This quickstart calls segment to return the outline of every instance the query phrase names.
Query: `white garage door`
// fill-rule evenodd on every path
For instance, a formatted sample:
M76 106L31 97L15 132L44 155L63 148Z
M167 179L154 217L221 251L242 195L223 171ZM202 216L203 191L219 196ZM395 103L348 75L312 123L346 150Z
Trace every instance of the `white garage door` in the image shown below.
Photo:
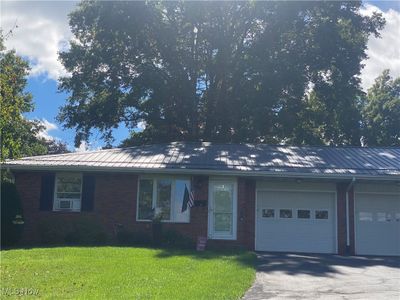
M356 241L356 254L375 255L400 255L400 196L396 194L362 193L356 193L355 197Z
M336 226L335 193L331 192L275 191L257 191L257 198L256 225L256 250L261 251L275 251L323 253L336 253Z

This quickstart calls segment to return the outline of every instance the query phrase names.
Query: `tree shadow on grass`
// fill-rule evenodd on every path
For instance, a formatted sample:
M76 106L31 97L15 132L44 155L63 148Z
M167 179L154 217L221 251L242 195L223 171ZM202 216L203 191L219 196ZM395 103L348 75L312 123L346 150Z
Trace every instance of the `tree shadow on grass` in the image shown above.
M205 260L222 259L233 260L237 262L242 265L253 268L257 267L256 266L256 256L254 252L236 249L213 250L197 251L189 249L165 248L160 248L160 252L156 253L156 257L161 258L169 258L179 256L183 256L188 257L192 259L199 260Z
M359 268L363 269L368 267L377 266L383 266L393 268L398 268L400 273L400 257L356 256L344 256L324 254L302 254L259 252L257 255L257 271L267 273L278 272L282 272L289 275L305 274L320 277L329 277L335 274L342 274L340 267Z

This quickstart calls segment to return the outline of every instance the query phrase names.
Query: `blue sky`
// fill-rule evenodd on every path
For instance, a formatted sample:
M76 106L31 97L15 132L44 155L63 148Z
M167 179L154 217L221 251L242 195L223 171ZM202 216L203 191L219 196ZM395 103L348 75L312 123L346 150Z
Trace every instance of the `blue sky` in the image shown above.
M71 129L63 129L61 125L56 122L56 117L60 108L65 102L69 94L59 92L57 88L57 81L53 79L49 79L45 73L37 76L29 78L27 89L33 96L35 104L35 110L25 115L30 119L44 119L58 127L50 126L48 133L50 135L65 142L73 151L74 137L75 130ZM116 146L124 139L129 136L129 132L123 125L117 130L115 130L114 135L115 140L114 145ZM96 149L100 147L104 144L100 138L101 134L95 131L90 139L88 147L91 149Z
M72 36L68 26L68 13L73 9L77 2L73 1L48 1L44 2L26 1L7 1L1 3L1 28L6 31L12 28L16 21L18 26L13 35L6 42L6 47L16 49L17 53L29 60L32 68L31 74L28 79L27 90L33 94L35 105L35 111L27 114L28 118L42 119L48 130L42 134L48 137L52 137L64 141L70 149L74 150L74 129L63 130L62 125L57 123L56 118L60 106L64 104L68 95L57 91L57 78L66 73L57 58L57 52L66 48L68 41ZM376 10L381 10L387 20L387 25L383 32L381 39L370 39L368 54L370 59L364 62L366 65L361 76L364 90L372 84L373 79L385 68L390 68L393 76L400 76L400 1L367 1L364 13L369 14ZM97 149L105 143L100 140L100 133L94 132L89 142L88 149ZM123 126L114 132L115 146L130 134Z

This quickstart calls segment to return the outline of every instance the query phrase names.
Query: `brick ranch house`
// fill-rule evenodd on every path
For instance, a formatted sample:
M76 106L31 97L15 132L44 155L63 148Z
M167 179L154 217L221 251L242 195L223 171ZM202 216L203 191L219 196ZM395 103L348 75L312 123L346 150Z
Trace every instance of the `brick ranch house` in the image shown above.
M39 223L45 220L57 221L66 224L84 219L99 219L110 239L115 238L115 225L134 231L150 232L150 216L153 208L163 216L163 228L174 230L195 240L199 236L208 237L208 244L237 245L260 251L282 251L368 255L400 255L400 148L320 147L298 147L240 144L186 143L172 143L119 149L29 157L6 162L4 166L12 171L23 204L25 227L23 239L25 243L36 243L40 232ZM181 209L185 184L194 194L194 206L182 213Z

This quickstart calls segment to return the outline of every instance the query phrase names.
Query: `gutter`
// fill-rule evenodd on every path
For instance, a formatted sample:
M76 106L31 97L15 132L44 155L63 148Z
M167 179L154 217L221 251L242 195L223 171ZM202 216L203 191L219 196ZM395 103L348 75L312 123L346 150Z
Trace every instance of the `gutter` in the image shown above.
M326 179L342 180L345 179L354 179L356 175L358 180L382 180L399 181L400 175L396 174L369 175L342 174L331 174L312 172L296 172L274 171L235 170L218 170L205 168L201 169L175 168L159 167L153 168L149 167L145 168L114 167L96 166L81 166L77 165L61 166L44 166L20 165L8 163L0 166L0 168L8 168L12 171L48 171L59 172L64 171L87 172L135 173L166 174L195 175L236 176L267 177L290 178L295 178Z
M346 192L346 242L347 250L349 250L350 246L350 222L349 201L349 193L350 189L354 186L356 179L354 176L351 181L347 187Z

